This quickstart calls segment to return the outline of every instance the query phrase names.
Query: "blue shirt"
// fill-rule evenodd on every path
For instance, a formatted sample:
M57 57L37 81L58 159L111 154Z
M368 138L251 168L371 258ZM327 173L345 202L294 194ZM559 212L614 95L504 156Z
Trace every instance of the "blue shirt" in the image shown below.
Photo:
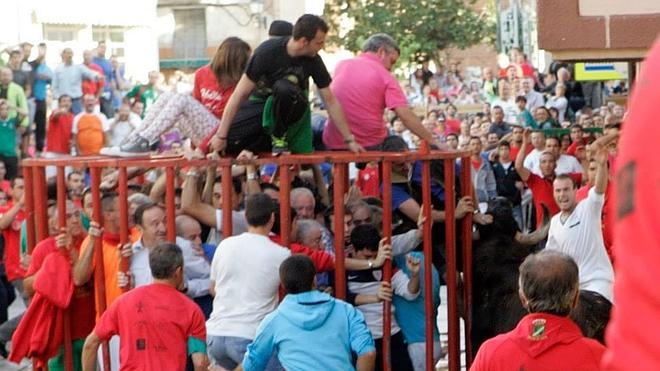
M288 294L276 310L266 316L259 326L254 340L248 347L243 362L243 368L247 371L264 370L275 349L283 368L290 371L303 370L354 370L352 352L360 356L370 352L375 352L374 342L361 312L348 303L333 298L327 294L314 290L298 294Z
M74 64L68 65L64 64L60 64L55 70L52 83L53 94L53 98L57 99L62 95L68 95L73 99L82 98L82 82L83 78L95 80L98 74L81 64L76 65Z
M33 95L36 100L46 100L47 96L47 88L50 84L52 80L53 74L52 70L44 63L42 63L35 69L35 77L32 91ZM43 76L48 78L38 78L37 75L45 75Z
M110 61L103 57L93 57L93 63L97 64L103 71L105 80L104 85L104 92L111 92L111 83L114 79L113 68Z
M404 336L406 343L410 344L414 343L425 342L425 300L424 296L425 292L424 271L424 255L420 252L412 252L409 254L420 260L421 267L420 272L420 294L415 300L409 300L394 294L393 303L395 307L394 315ZM437 308L440 303L439 290L440 284L438 271L432 266L433 297L434 305L433 303L434 312L431 318L435 319L437 314ZM406 265L406 254L393 257L397 267L403 271L408 276L410 276L410 272ZM433 326L434 339L438 341L439 335L436 326Z

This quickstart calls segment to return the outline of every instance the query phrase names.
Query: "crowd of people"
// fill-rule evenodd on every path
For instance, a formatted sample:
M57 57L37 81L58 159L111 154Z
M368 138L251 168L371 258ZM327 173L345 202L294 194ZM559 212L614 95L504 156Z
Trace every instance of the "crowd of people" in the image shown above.
M126 89L112 60L105 59L105 43L84 54L84 64L72 64L72 50L62 50L62 64L52 72L42 63L46 45L40 45L38 59L28 63L27 43L0 72L0 112L1 158L0 226L4 239L4 270L0 294L0 354L12 338L11 361L31 357L53 369L64 369L62 337L43 337L68 314L75 369L92 370L104 359L97 356L101 342L108 341L111 366L153 370L206 369L210 361L218 369L274 370L279 369L383 369L383 301L392 301L391 363L394 370L425 370L424 257L421 251L422 225L434 222L433 297L437 311L444 274L444 179L433 183L434 205L421 205L421 163L395 163L392 170L393 238L382 240L383 203L377 163L358 164L344 203L344 236L334 236L334 213L326 165L298 168L291 186L291 246L281 246L278 177L272 166L257 167L250 162L260 153L311 153L316 150L381 151L403 152L417 149L422 139L436 149L469 151L473 192L458 197L454 218L461 219L470 212L478 226L493 223L486 205L500 196L508 199L521 232L551 219L549 237L537 247L549 252L530 256L521 270L521 300L533 315L515 331L524 332L545 313L565 318L581 289L612 302L611 228L606 215L609 170L616 160L618 131L626 111L619 105L592 106L571 76L570 65L555 63L546 76L539 76L518 50L512 52L512 64L495 76L492 69L484 68L482 80L464 83L457 67L431 72L426 63L404 84L390 73L400 54L398 43L385 33L370 36L358 56L339 63L331 77L318 53L323 48L329 27L321 17L304 14L295 24L273 21L270 38L254 50L237 36L224 40L208 65L196 70L192 92L160 92L157 88L158 72L150 73L148 83L130 89L116 102L116 92ZM121 247L116 169L104 170L100 207L103 221L95 220L89 178L85 169L71 169L67 176L67 229L59 229L54 185L49 181L48 236L28 253L25 240L24 180L18 171L20 155L16 138L30 138L32 125L39 154L70 155L146 156L159 150L192 158L221 153L248 162L232 168L231 195L225 195L215 166L177 168L176 241L167 241L164 173L157 169L128 169L131 177L146 173L142 181L131 180L128 196L130 243ZM339 258L346 267L347 301L334 300L334 265ZM17 290L29 307L23 316L8 320L7 309ZM533 329L540 342L569 320L553 318ZM223 236L222 198L231 197L233 235ZM530 193L536 211L527 222L520 202ZM391 281L383 281L383 263L391 258L396 268ZM48 83L57 105L46 124ZM433 359L439 360L444 349L436 328ZM309 95L316 91L324 112L311 110ZM335 256L334 239L344 241L347 256ZM476 366L484 370L488 355L478 353ZM32 120L26 97L33 97L37 107ZM461 112L462 106L481 104L479 112ZM601 353L600 345L585 341L579 345ZM422 217L424 207L433 207L431 221ZM94 277L96 266L102 264L104 277ZM121 269L123 258L129 261L128 272ZM490 354L494 345L486 343L484 352ZM108 308L104 313L97 308L102 301ZM564 292L552 289L560 281Z

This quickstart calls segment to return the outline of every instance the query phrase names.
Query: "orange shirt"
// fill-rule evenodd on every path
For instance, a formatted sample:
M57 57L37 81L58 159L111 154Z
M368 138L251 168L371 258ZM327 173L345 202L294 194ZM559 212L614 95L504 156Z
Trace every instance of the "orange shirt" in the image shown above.
M90 113L82 112L74 118L72 129L72 133L76 136L76 140L80 155L93 155L98 154L105 144L105 132L109 129L106 116L101 113Z
M118 285L118 274L120 266L120 249L119 236L106 233L104 233L102 241L102 248L103 256L106 308L112 304L123 292ZM88 235L83 242L81 247L80 256L84 255L85 251L90 247ZM95 295L98 308L99 293L99 289L95 284ZM92 261L92 271L93 273L96 265L96 255L94 255ZM97 319L100 315L97 309Z

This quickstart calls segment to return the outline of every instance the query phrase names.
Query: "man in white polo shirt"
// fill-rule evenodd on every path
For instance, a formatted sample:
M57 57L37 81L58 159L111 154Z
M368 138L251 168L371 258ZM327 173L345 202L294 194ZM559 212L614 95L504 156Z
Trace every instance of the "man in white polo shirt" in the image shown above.
M579 203L576 202L576 196L577 186L569 176L563 174L556 177L553 184L554 197L560 209L560 213L552 217L546 249L558 250L572 257L579 266L580 290L596 292L612 302L613 269L604 246L601 225L601 216L608 179L608 157L607 144L617 139L617 134L602 137L590 145L591 156L596 159L597 167L594 186L589 192L588 197Z

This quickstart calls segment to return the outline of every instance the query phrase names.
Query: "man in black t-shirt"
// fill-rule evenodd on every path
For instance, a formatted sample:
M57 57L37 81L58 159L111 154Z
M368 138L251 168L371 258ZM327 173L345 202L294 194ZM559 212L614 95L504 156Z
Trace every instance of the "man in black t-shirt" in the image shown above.
M272 38L262 43L255 51L244 73L227 104L218 130L211 143L211 148L216 151L228 150L233 153L249 147L256 132L246 128L259 122L271 136L274 154L289 151L296 153L309 153L313 152L312 141L311 118L307 97L309 88L308 78L312 77L326 105L329 114L343 136L348 148L353 152L360 152L364 150L356 141L349 128L341 106L329 88L331 78L318 52L324 47L328 27L323 19L315 15L305 14L294 25L292 37ZM236 116L244 115L247 107L252 107L257 115L248 120L243 120L237 125ZM251 104L241 105L249 98Z

